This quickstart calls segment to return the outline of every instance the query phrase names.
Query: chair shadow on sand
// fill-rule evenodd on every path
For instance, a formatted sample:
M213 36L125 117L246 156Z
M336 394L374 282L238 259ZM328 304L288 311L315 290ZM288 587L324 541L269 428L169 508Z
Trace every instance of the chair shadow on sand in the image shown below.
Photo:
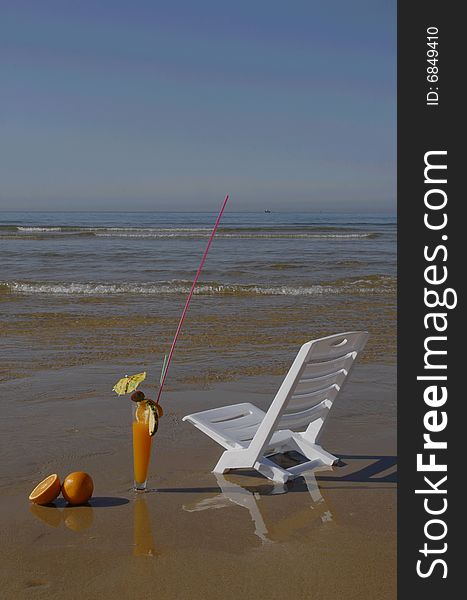
M339 465L333 468L321 465L303 472L301 476L290 482L284 484L258 478L258 474L253 471L243 471L241 475L232 476L228 475L214 474L219 488L191 488L159 489L158 491L190 493L197 492L219 492L215 496L199 500L182 506L183 510L189 513L238 505L248 510L254 527L254 533L264 544L286 538L295 530L304 528L312 523L326 524L333 521L333 513L320 492L319 482L332 482L349 483L353 489L366 488L374 486L378 489L395 487L397 476L397 458L393 456L359 455L340 455ZM301 493L309 495L312 504L307 503L302 508L287 515L281 519L277 519L277 513L272 514L265 507L262 497L290 493ZM301 457L289 454L280 458L282 464L296 462ZM365 486L354 485L362 482Z
M350 470L350 472L333 475L325 475L317 477L321 481L354 482L361 483L386 483L397 484L397 457L389 455L382 456L374 455L339 455L339 461L337 469L344 468L356 461L364 461L370 463L356 470Z

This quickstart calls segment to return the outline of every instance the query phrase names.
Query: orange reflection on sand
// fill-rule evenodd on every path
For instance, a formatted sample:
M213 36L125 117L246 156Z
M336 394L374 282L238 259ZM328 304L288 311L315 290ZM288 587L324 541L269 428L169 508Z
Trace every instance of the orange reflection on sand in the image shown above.
M68 529L75 532L80 532L90 528L93 523L94 517L94 512L92 507L87 505L72 507L70 506L60 509L53 504L45 506L30 504L30 511L34 517L52 527L58 528L63 522Z
M39 520L43 522L52 527L57 528L61 524L62 520L62 511L53 505L49 506L43 506L35 504L30 504L30 512Z
M89 506L80 506L76 507L67 507L63 509L63 519L67 528L73 531L78 532L85 530L91 527L94 519L93 509Z

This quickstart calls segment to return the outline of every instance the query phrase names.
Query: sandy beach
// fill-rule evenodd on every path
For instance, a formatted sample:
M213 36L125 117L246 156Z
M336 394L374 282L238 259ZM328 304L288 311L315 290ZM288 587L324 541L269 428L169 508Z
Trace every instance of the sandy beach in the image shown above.
M395 597L396 513L395 219L378 215L227 214L205 267L176 350L162 400L165 411L153 445L148 493L137 495L130 490L133 480L129 398L115 396L111 387L122 375L149 371L142 390L154 398L163 355L168 350L212 220L210 214L131 213L11 213L1 224L0 305L2 309L0 364L2 387L0 437L2 441L0 559L1 598L137 599L155 595L162 600L305 597L323 600L391 600ZM285 486L276 485L254 473L211 474L223 449L181 418L191 412L246 401L266 410L301 345L308 340L347 330L369 330L370 338L339 398L334 404L320 443L342 461L333 469L308 472ZM61 497L51 506L32 506L27 497L35 485L52 472L63 478L76 469L92 475L96 489L88 506L69 507ZM292 462L298 457L289 455L281 460Z
M45 372L4 384L3 397L10 399L0 422L4 451L1 484L1 582L4 598L112 598L144 598L150 593L165 599L195 598L280 597L285 593L322 599L395 598L395 500L396 490L394 366L358 365L333 412L322 438L323 445L342 458L339 467L306 475L282 488L250 472L217 478L209 472L220 454L219 446L180 419L187 412L247 400L266 408L281 377L255 378L219 384L208 390L167 392L164 401L167 410L153 447L148 494L130 492L132 480L129 403L126 397L116 398L108 393L108 384L121 373L113 366L73 367L55 373ZM89 506L67 507L63 498L46 507L31 506L26 497L36 482L53 471L63 476L79 468L92 474L96 488Z

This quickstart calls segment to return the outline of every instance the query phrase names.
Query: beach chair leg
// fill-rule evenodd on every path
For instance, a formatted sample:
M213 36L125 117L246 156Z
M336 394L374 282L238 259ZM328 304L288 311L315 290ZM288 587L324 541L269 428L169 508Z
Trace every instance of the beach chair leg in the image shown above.
M294 435L293 439L299 450L304 456L310 460L314 460L318 459L326 465L331 466L338 462L339 458L324 450L321 446L317 444L311 443L306 440L301 436L297 434L298 435Z
M246 458L243 450L227 450L222 455L220 459L212 471L215 474L222 474L231 469L244 468L253 468L266 477L271 480L281 483L287 482L291 475L288 471L280 467L270 460L264 457L252 463Z
M231 469L240 468L251 468L252 464L248 461L243 450L226 450L222 455L218 462L212 471L214 473L222 474Z
M254 468L260 473L269 479L281 483L286 483L290 479L291 475L287 470L280 467L269 459L263 457L255 463Z

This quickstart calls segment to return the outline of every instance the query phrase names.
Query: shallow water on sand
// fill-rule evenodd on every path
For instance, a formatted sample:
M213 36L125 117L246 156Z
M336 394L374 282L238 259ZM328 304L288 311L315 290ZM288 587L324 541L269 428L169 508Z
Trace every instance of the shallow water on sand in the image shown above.
M0 379L23 377L34 370L108 361L121 365L123 371L142 367L158 375L163 356L167 351L215 216L208 213L0 213L0 243L3 257L0 267L0 303L3 315L1 332ZM298 345L310 338L343 330L368 329L372 335L363 359L390 363L395 357L395 295L396 291L395 218L381 215L291 214L278 213L242 214L226 213L204 268L178 346L168 386L200 385L250 374L275 374L284 370Z

